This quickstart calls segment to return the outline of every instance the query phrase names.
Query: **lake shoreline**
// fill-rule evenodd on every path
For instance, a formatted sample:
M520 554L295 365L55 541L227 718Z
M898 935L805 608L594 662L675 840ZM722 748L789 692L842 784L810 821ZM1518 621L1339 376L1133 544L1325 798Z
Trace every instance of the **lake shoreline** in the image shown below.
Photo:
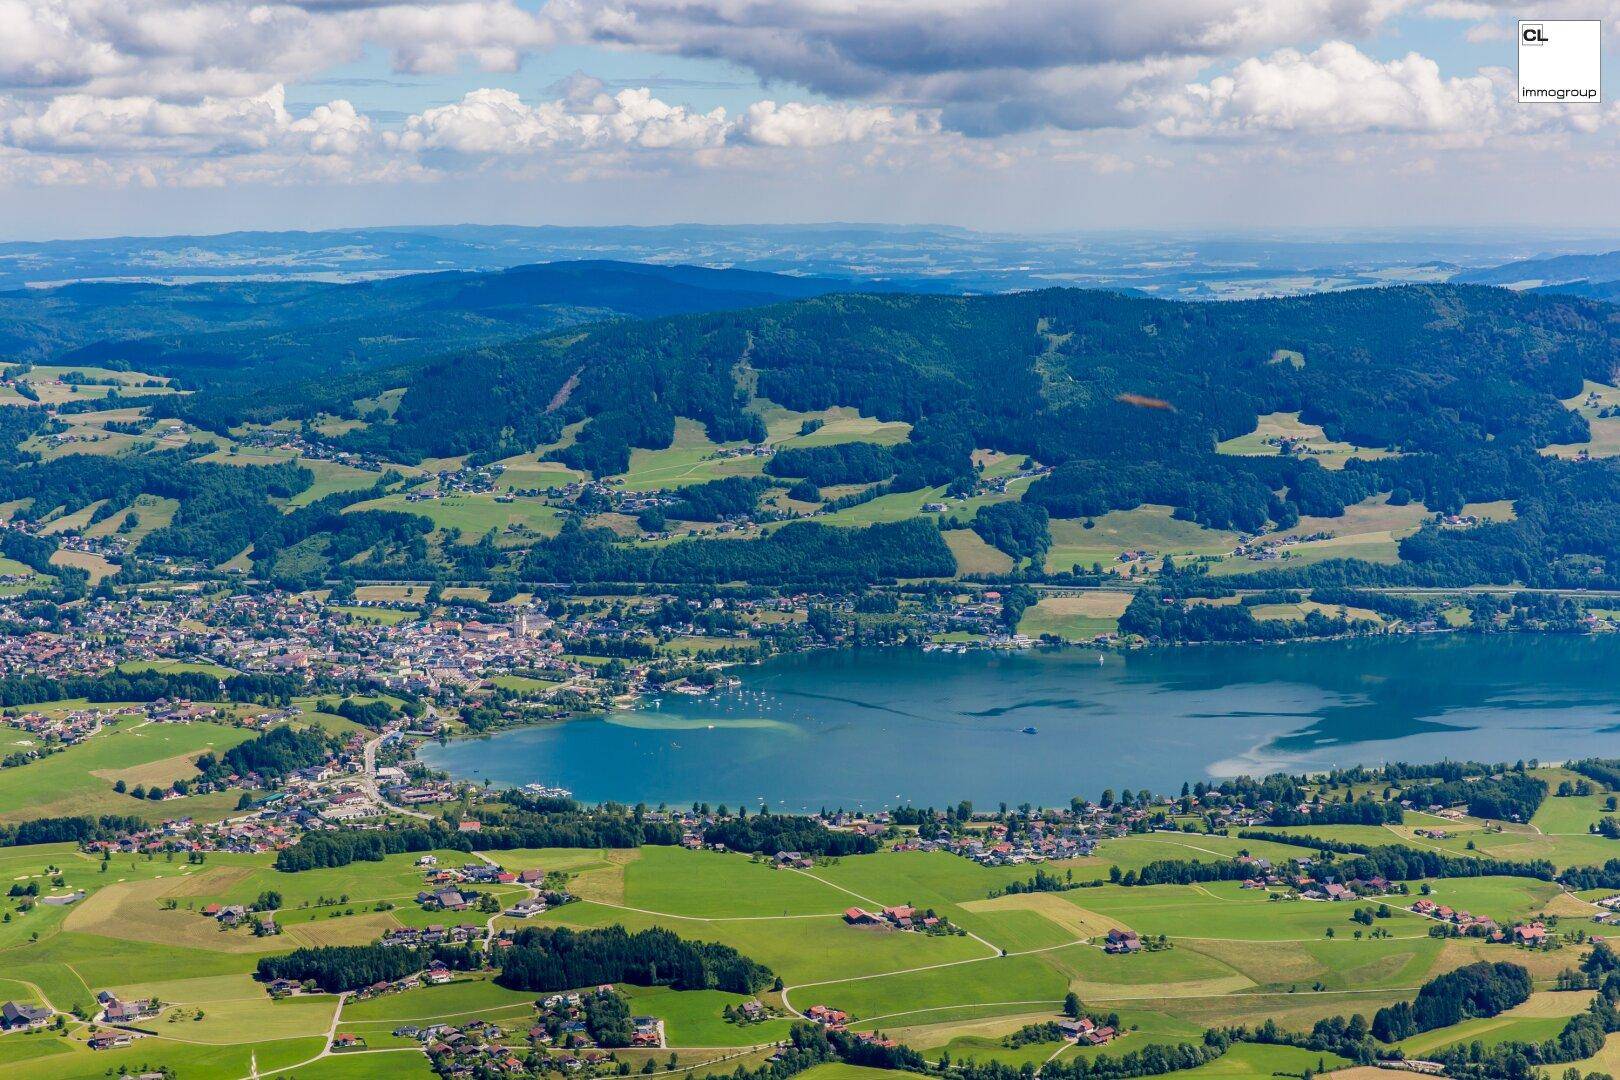
M1285 644L1272 650L1233 644L1204 649L990 651L945 655L913 649L819 650L738 668L742 686L701 696L667 695L633 713L660 710L671 722L616 723L600 715L421 746L419 759L458 777L512 787L532 782L569 788L583 801L766 803L787 810L818 806L1022 802L1054 805L1113 786L1177 791L1184 780L1285 771L1293 773L1391 760L1552 760L1620 753L1620 691L1604 675L1620 666L1620 638L1535 635L1425 635L1420 639L1373 638Z

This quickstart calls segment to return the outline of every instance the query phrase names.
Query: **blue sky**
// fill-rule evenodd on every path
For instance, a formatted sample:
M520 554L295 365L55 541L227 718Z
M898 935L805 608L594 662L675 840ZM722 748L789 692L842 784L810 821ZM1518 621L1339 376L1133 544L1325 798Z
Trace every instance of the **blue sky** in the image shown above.
M1611 105L1518 105L1513 101L1514 18L1620 16L1617 0L1556 0L1529 13L1487 0L1024 0L530 0L268 0L0 0L0 10L22 13L0 42L0 235L18 237L419 222L936 221L988 228L1446 226L1620 226L1611 198L1620 160Z

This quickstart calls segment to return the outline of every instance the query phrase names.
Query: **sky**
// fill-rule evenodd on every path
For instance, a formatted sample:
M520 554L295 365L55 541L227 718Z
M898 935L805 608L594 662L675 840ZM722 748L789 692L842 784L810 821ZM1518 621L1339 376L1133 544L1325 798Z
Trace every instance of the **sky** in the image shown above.
M1620 0L1549 0L1529 9L1480 0L388 0L0 0L0 238L18 239L421 223L612 224L862 221L953 224L985 229L1479 227L1513 230L1620 228L1620 108L1613 104L1515 103L1516 19L1605 18L1605 66L1613 69Z

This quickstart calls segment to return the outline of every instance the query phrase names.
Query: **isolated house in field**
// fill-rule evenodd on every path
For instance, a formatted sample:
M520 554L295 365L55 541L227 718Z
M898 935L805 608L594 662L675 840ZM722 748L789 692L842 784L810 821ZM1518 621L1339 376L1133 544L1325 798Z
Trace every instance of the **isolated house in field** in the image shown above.
M90 1038L87 1043L88 1047L92 1050L105 1050L114 1049L131 1045L135 1039L130 1033L122 1031L113 1031L111 1032L100 1032Z
M1142 944L1139 934L1132 930L1111 929L1108 933L1104 947L1105 951L1109 953L1132 953L1141 950Z
M154 1002L148 999L123 1002L109 995L109 1000L103 1002L104 1008L103 1018L108 1023L114 1024L131 1022L156 1015L157 1011Z
M516 918L528 918L546 911L548 907L543 900L530 898L522 900L506 909L504 914Z
M1530 924L1513 927L1513 940L1519 944L1535 946L1543 944L1547 939L1547 931L1545 926L1537 921Z
M823 1005L814 1005L809 1008L804 1015L813 1022L828 1027L840 1028L848 1024L849 1018L846 1012Z

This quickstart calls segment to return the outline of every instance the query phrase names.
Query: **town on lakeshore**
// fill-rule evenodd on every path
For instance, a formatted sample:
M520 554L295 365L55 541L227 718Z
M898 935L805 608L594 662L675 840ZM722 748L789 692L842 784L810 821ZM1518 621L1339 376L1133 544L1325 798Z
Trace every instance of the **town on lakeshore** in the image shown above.
M1010 236L939 226L512 228L476 225L0 243L0 1080L1613 1080L1620 1075L1620 255L1589 236ZM180 183L199 204L228 191L234 216L285 196L274 164L283 156L344 185L344 199L310 199L300 219L357 201L386 214L395 183L472 205L552 206L504 175L543 187L552 157L576 196L637 179L622 204L655 217L700 160L707 195L747 212L747 183L712 182L744 162L845 155L796 172L805 199L837 197L926 159L930 182L907 187L906 217L930 212L929 189L970 162L981 212L1046 214L1011 174L1038 161L1080 171L1097 194L1065 201L1112 210L1102 185L1181 183L1181 161L1119 162L1088 144L1114 124L1175 102L1143 135L1218 156L1227 138L1374 127L1390 140L1478 150L1494 131L1575 140L1610 114L1537 131L1507 119L1503 58L1453 76L1420 54L1378 60L1340 37L1435 20L1493 42L1508 28L1490 4L1297 3L1312 51L1294 50L1273 4L0 0L0 189L76 205L102 183L139 185L143 219ZM578 71L530 102L529 45L611 42L615 83L648 58L648 37L684 26L680 55L652 67L662 87L718 96L701 111ZM1421 185L1429 162L1394 170L1377 153L1243 159L1245 191L1334 172ZM1115 106L1063 111L1061 141L1043 144L1029 82L1131 86ZM829 64L814 101L733 101L748 55L763 83ZM457 101L448 91L471 65L504 78ZM851 17L892 26L849 53ZM316 74L354 97L311 105Z
M766 437L716 442L693 430L617 474L524 455L417 465L341 444L351 422L230 424L227 437L166 416L162 379L21 365L5 376L21 452L0 525L0 1071L49 1080L112 1076L197 1080L656 1076L704 1080L875 1080L905 1072L952 1080L1260 1080L1394 1069L1475 1080L1595 1079L1620 1072L1620 957L1607 940L1620 913L1620 760L1490 760L1478 732L1456 726L1450 759L1245 777L1198 777L1152 792L1125 762L1158 749L1127 726L994 720L1023 699L973 713L1013 761L1055 753L1117 780L1057 801L926 806L897 797L784 813L780 801L579 800L541 754L510 784L435 768L435 755L535 732L576 732L605 716L661 749L601 751L596 769L667 768L688 727L753 729L791 754L819 755L750 683L754 665L883 654L951 665L1065 656L1093 669L1198 643L1408 646L1612 642L1620 609L1599 566L1570 560L1547 579L1420 571L1418 558L1503 538L1520 513L1506 500L1432 498L1354 470L1342 514L1199 521L1164 504L1031 511L1025 494L1056 491L1068 474L1029 455L971 449L962 476L907 487L900 429L846 408L771 411ZM1295 424L1234 450L1316 483L1333 448ZM925 766L938 736L922 727L902 735ZM695 720L682 709L699 703L758 710ZM1035 696L1036 706L1087 715L1077 699ZM860 729L867 758L900 745Z

